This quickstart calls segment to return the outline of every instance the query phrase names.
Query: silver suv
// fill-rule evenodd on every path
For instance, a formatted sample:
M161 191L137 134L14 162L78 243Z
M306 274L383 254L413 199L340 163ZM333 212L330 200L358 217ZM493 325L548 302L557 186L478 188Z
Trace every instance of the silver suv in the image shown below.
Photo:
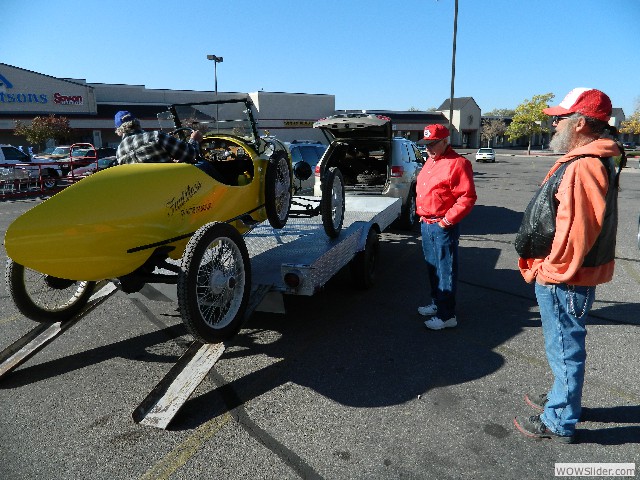
M321 196L323 176L332 167L337 167L343 176L345 192L349 195L380 195L402 199L402 211L397 223L400 228L411 229L417 220L416 209L416 181L424 160L415 143L404 138L392 137L392 123L390 118L378 115L358 113L356 114L339 114L322 119L314 123L314 127L322 129L330 142L327 150L316 166L315 171L316 181L314 187L314 196Z

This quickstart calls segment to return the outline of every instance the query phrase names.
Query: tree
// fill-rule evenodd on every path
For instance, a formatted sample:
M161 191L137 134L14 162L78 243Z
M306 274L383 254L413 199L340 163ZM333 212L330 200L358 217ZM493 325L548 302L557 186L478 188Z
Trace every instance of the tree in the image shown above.
M487 147L491 147L491 140L498 136L502 135L507 131L507 126L504 120L500 119L486 119L482 121L481 138L487 141Z
M640 134L640 100L638 100L636 104L636 109L630 118L620 123L619 133Z
M526 99L523 103L517 106L511 123L505 132L511 142L525 136L528 140L528 146L527 151L530 156L533 135L547 132L550 130L544 124L548 117L541 111L548 107L550 100L556 96L552 93L539 95L534 95L531 100Z
M43 147L48 139L53 139L59 142L66 140L70 137L72 131L69 125L69 120L65 117L56 117L52 114L46 117L37 116L32 120L31 125L25 125L19 119L15 123L14 135L25 136L27 141L39 147Z
M490 116L497 117L508 117L510 118L514 116L515 112L514 110L505 108L503 109L495 109L491 111L484 114L485 116L490 117Z

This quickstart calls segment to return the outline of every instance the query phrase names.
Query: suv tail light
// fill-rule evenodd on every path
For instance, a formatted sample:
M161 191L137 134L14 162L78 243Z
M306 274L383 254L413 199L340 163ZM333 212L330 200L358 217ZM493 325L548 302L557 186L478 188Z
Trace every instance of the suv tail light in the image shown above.
M392 166L391 168L391 172L390 176L395 178L402 177L404 173L404 168L401 166Z
M319 163L317 164L316 165L314 171L314 176L316 177L320 177L320 167Z

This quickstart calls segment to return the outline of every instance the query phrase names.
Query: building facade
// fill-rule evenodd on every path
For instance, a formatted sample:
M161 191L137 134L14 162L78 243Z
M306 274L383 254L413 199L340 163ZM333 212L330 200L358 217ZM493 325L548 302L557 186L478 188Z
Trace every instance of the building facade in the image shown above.
M28 125L34 117L52 115L68 118L73 132L69 143L88 142L97 146L117 146L121 140L114 132L114 114L120 110L129 110L139 118L145 130L160 129L157 114L166 110L168 105L176 103L202 102L214 100L217 94L212 91L149 89L142 85L88 83L82 79L58 78L9 65L0 63L0 143L27 146L27 140L14 134L16 120ZM255 106L255 114L260 134L270 134L283 141L304 140L328 142L320 130L312 128L316 120L336 113L334 95L258 91L247 94ZM371 110L365 112L387 115L392 119L395 134L416 141L421 141L425 125L436 123L448 124L449 104L447 100L436 112ZM479 146L480 110L471 96L455 100L451 142L455 146L474 148ZM218 92L218 98L237 97L239 92Z

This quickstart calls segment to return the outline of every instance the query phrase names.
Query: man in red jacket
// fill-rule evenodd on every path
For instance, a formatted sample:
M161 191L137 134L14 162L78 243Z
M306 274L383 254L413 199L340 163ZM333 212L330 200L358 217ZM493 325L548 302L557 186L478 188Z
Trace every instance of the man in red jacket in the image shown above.
M456 153L449 144L449 131L444 125L435 124L425 127L424 136L428 157L417 179L417 213L420 217L423 253L426 261L430 285L432 301L430 305L418 307L420 315L432 317L425 321L425 327L434 330L456 327L457 323L455 314L458 268L458 246L460 234L459 223L471 210L477 199L471 163L465 158Z

